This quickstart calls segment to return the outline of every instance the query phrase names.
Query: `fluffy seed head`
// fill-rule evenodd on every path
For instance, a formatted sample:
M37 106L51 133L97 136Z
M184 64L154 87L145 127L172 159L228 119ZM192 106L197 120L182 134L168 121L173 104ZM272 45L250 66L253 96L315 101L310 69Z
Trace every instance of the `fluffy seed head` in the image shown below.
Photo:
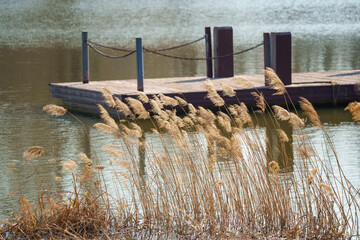
M111 108L116 106L116 104L113 98L113 93L109 90L105 88L104 89L103 87L101 92L103 97L104 97L105 101L108 104L109 108L110 106Z
M46 150L42 147L38 146L33 146L29 148L23 153L23 158L25 158L29 160L33 159L42 155L45 151Z
M47 104L49 105L45 105L42 110L46 112L51 115L56 116L64 116L62 115L66 114L67 110L64 108L60 106L58 106L54 104Z
M360 120L360 102L355 102L357 101L349 103L347 107L344 109L350 111L352 115L352 117L355 122L359 122Z
M233 88L229 85L223 82L221 82L221 86L223 90L223 92L222 92L224 96L234 97L236 94Z
M71 159L66 160L68 161L62 161L61 164L63 168L64 169L68 171L73 172L75 171L78 165L77 162Z
M135 113L136 114L137 114L139 119L146 119L150 117L150 115L148 111L147 112L143 105L139 100L133 98L127 97L129 98L126 98L127 103L128 103Z
M256 101L256 106L260 109L256 112L264 113L266 108L265 100L263 94L264 93L251 92L251 95L254 96Z
M283 95L286 91L285 87L283 83L280 79L276 73L273 69L267 67L264 71L265 75L266 82L270 85L272 89L276 90L276 92L272 95Z
M92 165L93 162L92 161L86 154L82 152L83 153L78 154L78 156L81 160L83 163L90 165Z
M316 111L311 103L306 99L302 97L300 97L300 99L299 103L301 108L310 120L311 123L315 126L319 128L321 128L322 124L321 125L320 119Z
M128 105L121 101L119 98L115 97L116 106L119 111L123 113L126 117L130 117L133 118L134 116L134 115L128 106Z
M138 93L137 91L138 98L137 96L138 100L139 100L143 102L144 103L148 103L149 101L149 99L145 93L139 91Z

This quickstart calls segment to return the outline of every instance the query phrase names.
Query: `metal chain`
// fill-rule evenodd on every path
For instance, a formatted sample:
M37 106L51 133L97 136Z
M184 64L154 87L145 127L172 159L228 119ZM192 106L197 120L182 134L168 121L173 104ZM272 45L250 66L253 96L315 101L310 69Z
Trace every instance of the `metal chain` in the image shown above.
M261 43L256 45L250 48L237 52L234 53L221 56L214 57L208 58L210 57L197 58L193 58L176 56L160 53L157 51L144 48L142 49L146 52L148 52L165 57L176 59L185 60L191 60L198 61L212 59L212 60L226 57L239 55L240 54L245 53L259 47L263 45L264 44L263 42Z
M202 40L205 39L205 34L204 36L200 38L190 42L176 46L171 47L162 49L151 50L157 52L158 52L171 50L187 46L193 44Z
M119 56L109 55L104 53L97 49L93 46L92 45L92 44L88 42L87 44L92 50L101 55L105 57L112 58L124 58L129 56L135 53L137 51L132 51L124 55Z
M129 53L135 51L133 50L126 49L114 47L104 45L94 42L93 42L89 40L88 43L89 44L90 44L100 47L112 50L118 51L129 52Z

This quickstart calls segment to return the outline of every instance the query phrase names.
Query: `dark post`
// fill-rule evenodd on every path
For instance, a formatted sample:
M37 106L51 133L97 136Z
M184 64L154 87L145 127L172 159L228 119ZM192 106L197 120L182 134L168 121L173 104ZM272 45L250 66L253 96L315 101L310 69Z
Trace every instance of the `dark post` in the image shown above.
M88 33L87 31L83 31L82 34L82 58L83 76L83 84L88 83L89 83L89 50L87 42L88 42Z
M233 50L233 31L232 27L214 27L214 55L215 59L214 62L215 78L228 77L234 77ZM225 55L227 57L221 57Z
M270 45L270 34L268 33L263 33L264 49L264 69L267 69L265 68L270 67L271 69L271 62ZM268 81L265 77L265 84L266 86L269 85Z
M136 54L137 72L137 90L140 91L144 91L143 80L144 76L143 65L143 55L142 42L142 38L136 38Z
M206 56L207 60L206 61L207 77L210 78L214 77L213 76L212 57L212 53L211 36L211 28L209 27L205 27L205 40Z
M272 69L277 73L279 77L285 85L289 85L292 83L291 56L291 32L271 32L270 35L270 63Z

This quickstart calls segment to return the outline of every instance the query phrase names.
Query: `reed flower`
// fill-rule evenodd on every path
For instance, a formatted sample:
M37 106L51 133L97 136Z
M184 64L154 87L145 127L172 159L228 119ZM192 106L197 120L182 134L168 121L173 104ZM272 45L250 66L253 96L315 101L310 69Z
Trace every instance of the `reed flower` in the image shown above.
M63 168L64 169L68 171L73 172L75 171L78 165L77 162L71 159L66 160L68 161L62 161L61 164Z
M33 146L29 148L23 153L23 158L25 158L29 160L31 160L40 156L45 152L45 149L43 147L37 146Z
M173 97L177 100L180 106L186 106L188 104L187 101L182 98L181 98L177 96Z
M277 174L278 173L280 169L279 164L275 161L271 161L268 165L269 167L269 171L274 174Z
M109 115L107 111L102 105L99 104L97 105L100 110L100 116L108 126L116 131L120 129L119 128L114 119Z
M112 145L106 145L102 146L102 149L106 151L109 154L115 157L122 157L126 155L125 152L117 148L116 146Z
M148 97L145 93L139 91L137 92L138 98L137 96L138 100L139 100L143 102L143 103L147 103L149 102L149 98Z
M283 95L286 91L285 87L283 83L280 79L276 73L273 69L267 67L264 71L266 80L271 87L273 89L277 91L272 95Z
M67 111L64 107L58 106L54 104L47 104L49 105L45 105L42 110L46 112L51 115L56 116L61 116L65 115Z
M221 82L221 86L223 90L223 95L225 96L234 97L236 94L233 88L229 85L223 82Z
M175 99L171 97L163 95L164 94L160 94L158 95L160 99L164 106L165 105L166 105L174 107L178 106L179 102Z
M357 101L349 103L345 109L346 110L350 111L352 115L352 117L355 122L359 122L360 120L360 102L355 102Z
M116 104L113 97L113 93L109 90L105 88L104 89L103 87L101 92L103 97L104 97L105 101L108 105L110 108L111 106L111 108L116 106Z
M137 114L139 119L147 119L151 116L150 115L148 111L147 112L143 105L139 100L133 98L127 97L129 98L126 98L127 103L128 103L134 112L136 114Z
M324 183L319 183L319 186L322 191L329 196L333 196L335 195L333 191L332 192L332 188L328 185Z
M302 97L300 97L300 99L299 103L301 108L310 120L313 125L319 128L323 127L322 126L320 119L316 111L311 103L306 99Z
M94 171L102 171L105 167L106 166L100 165L94 165L90 168Z
M88 165L92 165L93 163L93 162L86 154L82 152L83 153L78 154L79 159L80 158L82 162Z
M213 86L210 80L211 79L207 79L205 83L205 85L207 92L208 92L206 97L210 99L210 101L216 106L222 107L225 103L224 101L217 92Z
M119 111L123 113L127 117L133 118L134 116L133 112L130 109L127 104L126 104L119 99L120 98L115 97L116 106Z
M261 110L257 110L257 112L264 113L266 108L265 99L263 95L263 93L251 92L251 95L255 97L256 102L256 106Z
M236 84L244 88L254 88L254 85L247 79L243 77L233 77L231 80Z
M279 120L286 121L290 119L290 113L285 109L279 106L275 105L272 106L272 107L275 112L275 115Z
M286 133L281 129L277 129L277 132L279 139L280 142L288 142L289 140L289 139Z

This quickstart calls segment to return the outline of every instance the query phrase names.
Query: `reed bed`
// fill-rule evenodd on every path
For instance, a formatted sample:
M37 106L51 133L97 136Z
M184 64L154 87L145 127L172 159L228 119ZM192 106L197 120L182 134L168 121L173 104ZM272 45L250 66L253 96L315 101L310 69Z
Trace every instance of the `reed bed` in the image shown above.
M96 159L96 149L92 149L95 160L81 153L77 157L61 163L64 170L71 173L73 180L73 192L62 195L56 195L46 190L38 197L38 202L32 204L22 195L19 200L21 206L16 216L2 225L1 234L2 238L66 238L79 239L98 238L111 239L126 238L235 239L266 239L291 238L346 239L359 237L359 192L347 179L343 172L332 141L322 124L312 104L304 98L299 99L299 105L306 119L301 118L294 107L268 106L262 94L254 91L253 95L257 102L257 108L250 111L242 102L228 107L220 95L236 97L232 88L224 83L222 93L216 92L209 79L205 86L208 92L207 96L214 104L213 110L195 107L180 96L171 98L162 94L150 97L142 93L138 93L138 99L128 98L123 101L114 97L109 90L104 89L103 93L107 107L114 109L126 119L115 121L103 106L99 105L102 122L94 125L96 129L113 137L112 143L101 147L110 155L108 160ZM321 130L328 158L321 157L303 130L306 121ZM265 73L276 94L284 96L284 106L292 106L284 86L273 70L267 69ZM104 167L98 163L109 161L117 188L116 195L111 197L104 181ZM157 142L146 140L144 131L139 124L140 119L149 119L153 125L152 133L157 136ZM55 116L71 114L61 107L47 104L43 110ZM31 159L39 156L46 150L37 146L26 150L24 158ZM355 121L359 121L359 103L350 103L346 110L351 110ZM273 130L273 134L267 135L258 126L259 121L264 121L267 127ZM248 86L246 79L233 79L238 83ZM297 162L289 154L288 147L293 149ZM328 161L335 161L338 167L329 167ZM144 104L149 104L151 111L145 111ZM264 118L266 111L271 118ZM183 113L178 114L176 109L181 109Z

